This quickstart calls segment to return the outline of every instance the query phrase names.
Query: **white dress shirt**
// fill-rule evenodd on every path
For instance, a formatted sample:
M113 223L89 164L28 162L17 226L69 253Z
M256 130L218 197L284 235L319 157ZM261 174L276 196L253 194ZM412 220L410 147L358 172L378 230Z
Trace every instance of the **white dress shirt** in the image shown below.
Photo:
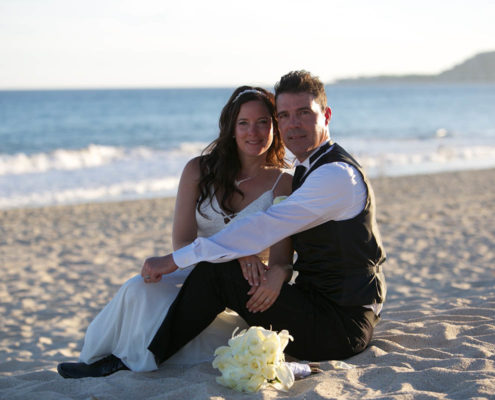
M302 186L281 202L272 206L265 211L260 211L232 221L223 230L208 238L198 237L193 243L174 252L172 257L179 268L184 268L202 261L214 262L225 262L244 256L256 254L284 238L331 220L339 221L353 218L363 210L366 203L367 190L360 173L352 166L343 162L335 162L321 165L308 176ZM309 170L311 166L309 156L302 164Z

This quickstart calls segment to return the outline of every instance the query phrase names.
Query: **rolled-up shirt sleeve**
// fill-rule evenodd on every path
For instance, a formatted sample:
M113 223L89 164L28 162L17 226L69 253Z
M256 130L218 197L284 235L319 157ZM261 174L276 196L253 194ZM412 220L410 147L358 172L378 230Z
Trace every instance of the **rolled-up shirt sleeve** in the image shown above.
M264 211L251 214L240 219L234 220L221 231L208 238L201 237L196 239L193 243L174 252L173 257L175 262L181 269L202 261L217 262L224 262L244 256L256 254L284 238L322 223L332 220L342 220L354 217L363 209L366 198L366 188L358 171L348 164L339 162L322 165L310 174L302 186L291 194L288 198Z

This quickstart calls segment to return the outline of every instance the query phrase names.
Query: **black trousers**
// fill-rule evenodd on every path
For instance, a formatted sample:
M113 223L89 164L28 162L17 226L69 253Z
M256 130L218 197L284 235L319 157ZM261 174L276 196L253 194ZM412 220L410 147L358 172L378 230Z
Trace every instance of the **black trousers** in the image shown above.
M364 350L370 342L374 326L378 319L371 310L361 307L343 307L320 299L301 289L297 284L293 285L284 284L278 298L272 306L264 312L254 313L249 312L246 307L250 286L243 276L238 261L233 261L221 264L199 263L188 277L167 315L148 348L160 363L166 360L203 330L227 307L235 311L251 326L260 326L277 331L287 329L294 338L288 345L285 351L289 355L302 360L316 361L347 358Z

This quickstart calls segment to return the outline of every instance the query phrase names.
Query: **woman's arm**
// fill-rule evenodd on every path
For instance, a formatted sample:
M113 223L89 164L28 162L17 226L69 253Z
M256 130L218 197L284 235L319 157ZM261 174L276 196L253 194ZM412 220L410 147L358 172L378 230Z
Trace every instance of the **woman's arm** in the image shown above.
M271 246L268 267L270 269L277 265L280 266L292 265L293 255L293 250L291 238L289 237ZM289 196L292 191L292 175L284 172L277 186L274 190L274 198L281 196ZM289 281L292 274L291 270L286 280Z
M251 312L262 312L268 309L275 302L279 295L283 283L290 281L292 274L293 250L291 238L287 237L270 247L270 254L269 258L268 269L263 275L259 286L253 286L248 293L251 297L246 305L247 309ZM292 175L284 173L274 191L274 197L287 196L291 194L292 180Z
M197 235L196 206L199 195L198 183L200 178L199 157L189 160L182 173L176 198L174 217L173 222L172 239L174 251L179 249L193 242Z
M270 248L270 260L267 267L256 255L242 257L238 259L244 278L248 281L251 286L259 286L260 282L265 276L265 272L270 266L279 263L285 263L285 255L292 254L291 244L290 240L278 245L277 243ZM281 196L287 196L291 194L292 179L292 175L281 171L281 175L273 190L273 194L274 200ZM273 254L284 254L283 258L279 260L273 258Z

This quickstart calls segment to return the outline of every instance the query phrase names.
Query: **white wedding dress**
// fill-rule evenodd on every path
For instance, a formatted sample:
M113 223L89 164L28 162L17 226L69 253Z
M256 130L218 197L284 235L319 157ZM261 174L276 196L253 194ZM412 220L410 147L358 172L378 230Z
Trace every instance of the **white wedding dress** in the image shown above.
M133 277L122 286L114 297L95 318L88 327L79 361L90 364L112 353L121 359L125 365L133 371L149 371L158 369L153 354L147 348L164 319L170 306L178 294L183 283L193 267L162 276L161 282L146 284L140 275ZM165 362L171 364L192 364L213 360L213 353L218 346L225 345L236 327L243 329L248 327L244 320L236 313L230 310L225 310L201 333ZM226 215L221 213L217 200L214 196L212 202L205 201L201 208L207 219L196 210L198 236L207 237L212 235L225 227ZM251 213L267 209L274 201L273 191L280 178L280 174L271 190L264 193L238 213L234 218L240 218Z

